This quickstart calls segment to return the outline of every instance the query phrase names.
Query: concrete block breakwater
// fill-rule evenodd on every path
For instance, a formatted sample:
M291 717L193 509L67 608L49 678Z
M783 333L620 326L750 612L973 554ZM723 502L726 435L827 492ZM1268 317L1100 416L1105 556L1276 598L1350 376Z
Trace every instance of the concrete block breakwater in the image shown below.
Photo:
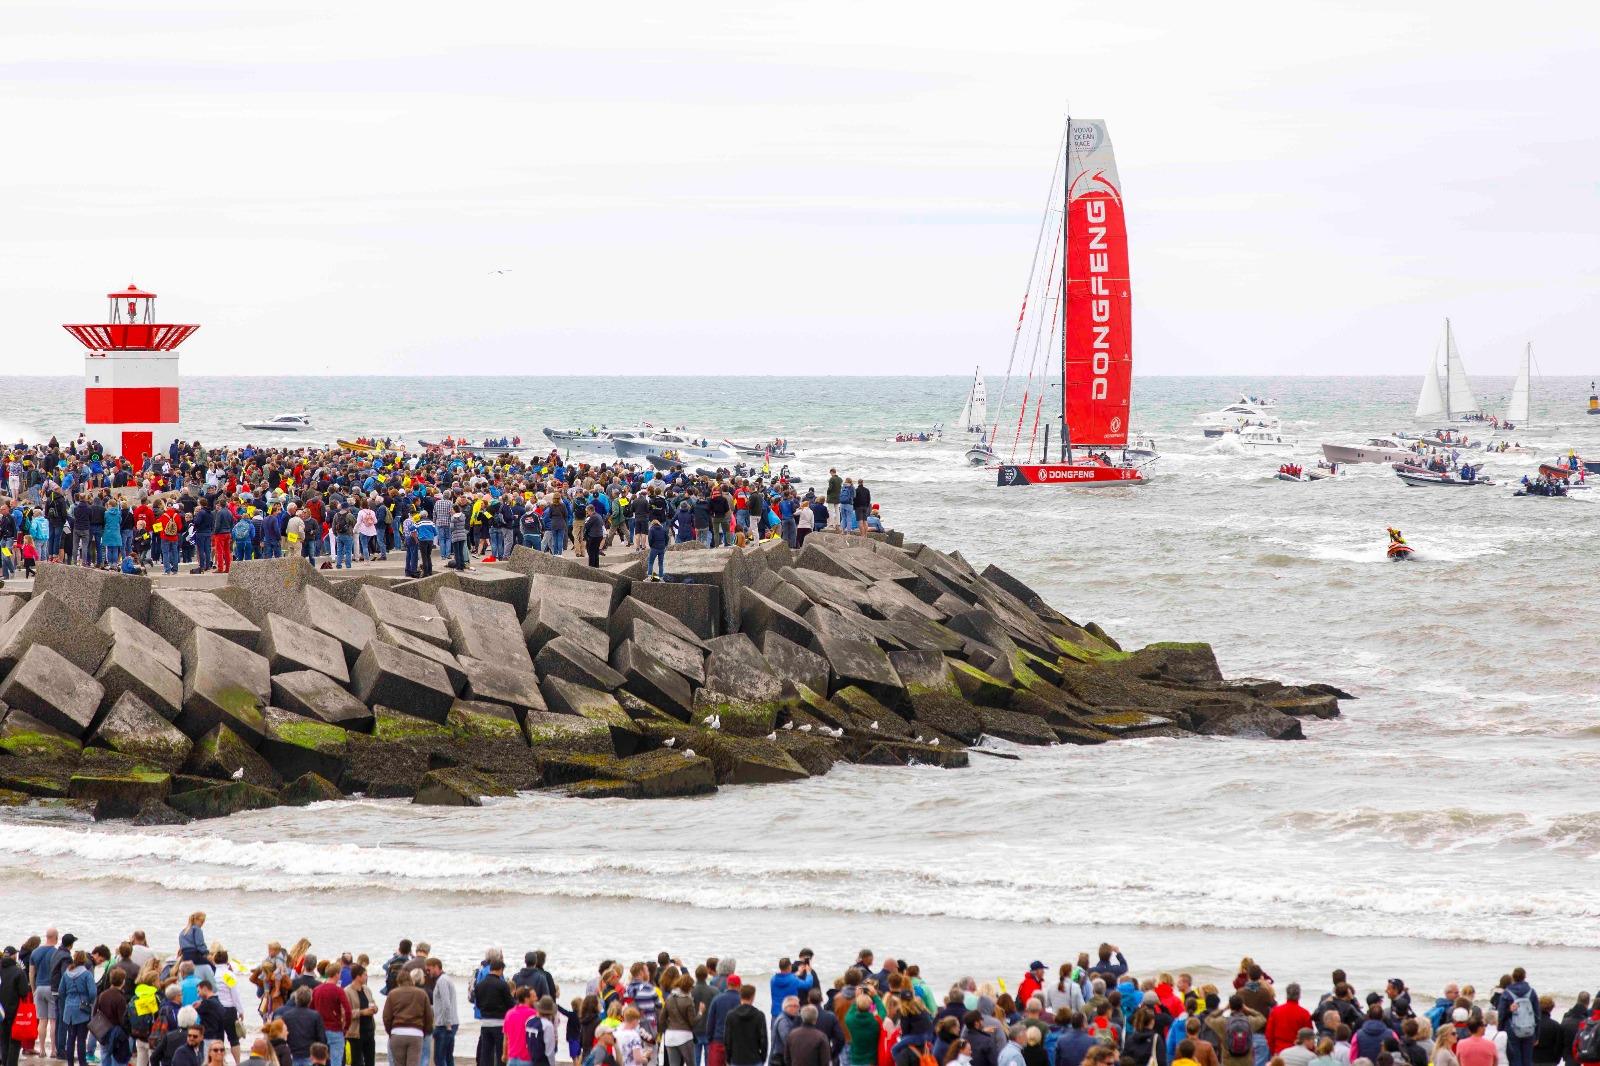
M1097 744L1125 738L1191 734L1300 739L1303 719L1337 716L1344 693L1327 686L1224 679L1208 644L1160 644L1126 652L1094 623L1076 624L1010 574L890 533L862 536L816 533L797 551L776 539L748 547L673 550L670 582L645 581L642 556L624 556L599 569L520 547L503 563L416 579L370 573L339 581L300 558L240 562L212 589L166 588L146 578L65 565L44 565L29 595L0 594L0 804L76 806L102 817L158 824L357 794L457 806L533 788L584 797L656 798L705 794L722 785L789 781L826 773L837 762L963 768L971 757L1003 757L984 737L1024 744Z

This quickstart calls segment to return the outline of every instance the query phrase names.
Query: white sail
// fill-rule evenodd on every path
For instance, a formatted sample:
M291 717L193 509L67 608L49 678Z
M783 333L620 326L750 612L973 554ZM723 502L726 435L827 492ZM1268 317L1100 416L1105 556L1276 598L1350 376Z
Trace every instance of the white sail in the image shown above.
M971 433L984 432L987 418L986 389L980 368L975 368L975 375L957 422L963 431Z
M1450 324L1448 317L1446 321L1447 389L1446 399L1449 417L1453 419L1478 412L1478 404L1472 392Z
M1525 348L1507 409L1506 419L1519 427L1525 425L1529 418L1530 367L1531 363L1531 342Z
M1436 348L1429 361L1415 415L1418 420L1432 420L1446 416L1446 407L1440 384L1438 369L1438 352Z

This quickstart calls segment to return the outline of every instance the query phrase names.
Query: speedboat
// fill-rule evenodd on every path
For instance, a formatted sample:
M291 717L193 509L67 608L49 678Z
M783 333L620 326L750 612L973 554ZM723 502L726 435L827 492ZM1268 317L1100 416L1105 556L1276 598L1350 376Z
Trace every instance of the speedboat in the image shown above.
M737 455L745 458L760 459L769 457L781 459L796 458L796 453L788 447L788 441L780 438L763 445L744 445L725 439L721 443Z
M1208 437L1219 436L1223 431L1252 427L1277 430L1280 425L1278 418L1262 406L1250 403L1234 403L1215 411L1203 413L1196 418L1195 425L1203 429Z
M987 442L981 442L967 449L964 454L967 462L973 466L984 466L997 463L1000 461L998 456Z
M625 459L647 459L651 456L665 456L669 453L678 463L689 459L710 461L719 463L733 461L739 457L724 444L714 444L707 438L672 432L661 431L643 435L624 437L618 434L611 439L617 457Z
M1422 487L1474 487L1495 485L1492 480L1480 477L1462 477L1457 474L1436 472L1425 468L1403 464L1396 464L1395 469L1396 474L1407 486Z
M1296 482L1316 482L1334 477L1337 473L1336 467L1330 464L1319 463L1317 467L1307 468L1298 463L1283 463L1278 469L1275 475L1277 480Z
M1387 437L1368 438L1364 445L1352 446L1325 443L1320 446L1327 460L1339 463L1407 463L1415 458L1415 454L1398 439Z
M1142 458L1153 459L1159 457L1153 437L1143 436L1131 437L1127 446L1121 450L1131 458Z
M242 428L250 430L278 432L300 432L312 429L311 421L308 414L303 412L295 414L280 414L266 421L247 423L241 423Z
M1234 435L1241 446L1255 450L1280 451L1286 452L1291 450L1296 442L1293 438L1286 438L1274 430L1255 427L1250 427L1228 432L1224 435Z

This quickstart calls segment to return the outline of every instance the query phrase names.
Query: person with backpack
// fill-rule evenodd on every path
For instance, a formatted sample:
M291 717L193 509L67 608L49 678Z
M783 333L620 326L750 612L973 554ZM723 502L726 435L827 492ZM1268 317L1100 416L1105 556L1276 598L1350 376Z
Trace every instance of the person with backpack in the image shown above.
M8 946L0 956L0 1066L16 1066L22 1043L16 1030L25 1021L22 1017L24 1004L31 1010L32 1005L25 968L19 963L17 948ZM36 1029L37 1019L35 1014L32 1024Z
M234 523L231 530L232 548L231 561L247 561L254 557L258 531L256 521L242 513ZM227 572L228 568L225 564L222 572Z
M419 575L424 577L431 576L433 572L433 558L435 547L440 535L436 524L426 510L420 511L415 519L415 536L419 560Z
M1504 1031L1507 1035L1506 1051L1509 1066L1532 1066L1534 1045L1542 1016L1539 997L1526 979L1526 970L1519 966L1512 971L1511 982L1500 994L1498 1003Z
M357 521L356 513L348 506L340 508L333 516L331 527L335 540L335 569L344 568L353 568L355 545L355 533Z
M1227 1013L1215 1015L1207 1019L1207 1024L1220 1040L1219 1050L1222 1066L1255 1066L1255 1035L1264 1031L1266 1018L1258 1012L1247 1008L1238 993L1229 997ZM1376 1062L1376 1051L1371 1059Z
M1578 1025L1570 1053L1570 1059L1579 1066L1593 1066L1600 1063L1600 999L1596 999L1596 1005L1585 1020L1581 1021Z

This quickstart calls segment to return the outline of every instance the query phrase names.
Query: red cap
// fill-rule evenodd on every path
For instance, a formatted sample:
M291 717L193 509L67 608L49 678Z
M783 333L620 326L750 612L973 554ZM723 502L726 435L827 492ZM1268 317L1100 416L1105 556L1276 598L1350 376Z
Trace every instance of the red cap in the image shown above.
M741 978L737 975L730 975L727 981L727 986L730 988L736 988L741 987L742 983Z

